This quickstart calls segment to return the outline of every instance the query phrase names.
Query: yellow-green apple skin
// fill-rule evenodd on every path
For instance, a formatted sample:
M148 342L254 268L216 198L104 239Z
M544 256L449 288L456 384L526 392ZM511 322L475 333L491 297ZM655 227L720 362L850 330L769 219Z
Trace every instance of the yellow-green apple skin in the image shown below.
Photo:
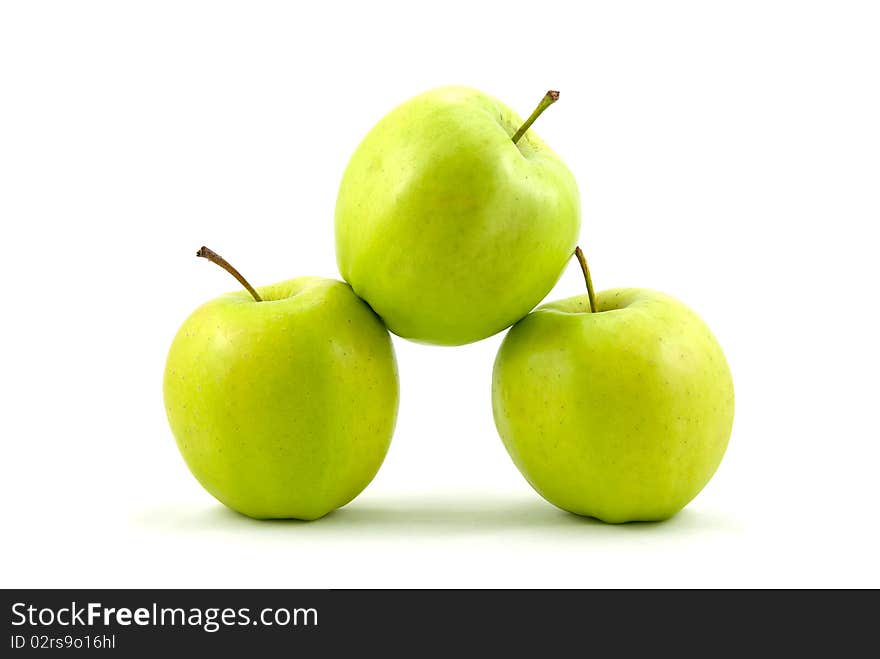
M534 308L556 283L575 246L581 221L577 184L565 164L530 128L515 145L510 139L522 122L518 115L496 98L467 87L445 87L429 91L404 102L379 121L354 152L341 180L335 214L337 262L342 276L398 336L429 344L460 345L485 338L510 326Z
M389 446L396 420L399 391L397 367L390 336L378 316L341 281L312 277L303 277L256 289L264 301L258 303L245 291L229 293L200 306L184 323L171 344L164 375L164 397L167 416L181 454L192 473L207 491L230 508L254 518L295 518L312 521L349 502L367 486L379 469Z
M597 294L597 313L590 313L587 296L577 296L542 306L512 327L499 349L493 373L493 410L497 429L516 466L540 495L564 510L614 523L665 520L680 510L700 492L718 468L728 444L734 416L734 388L723 351L707 326L692 310L670 296L646 289L614 289Z

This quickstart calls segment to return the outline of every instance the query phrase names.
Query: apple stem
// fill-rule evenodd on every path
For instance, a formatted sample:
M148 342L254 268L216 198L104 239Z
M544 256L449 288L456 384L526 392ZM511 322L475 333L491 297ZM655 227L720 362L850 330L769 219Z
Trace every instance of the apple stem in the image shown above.
M588 294L590 310L592 313L596 313L597 311L593 286L589 269L583 252L579 246L575 250L575 255L580 265L586 284Z
M245 278L230 264L221 256L206 246L202 246L197 252L195 256L204 258L218 265L228 272L240 282L258 303L262 301L261 297Z
M528 119L524 122L512 137L513 144L516 144L523 135L540 115L542 114L544 110L558 100L559 96L559 91L550 90L545 95Z

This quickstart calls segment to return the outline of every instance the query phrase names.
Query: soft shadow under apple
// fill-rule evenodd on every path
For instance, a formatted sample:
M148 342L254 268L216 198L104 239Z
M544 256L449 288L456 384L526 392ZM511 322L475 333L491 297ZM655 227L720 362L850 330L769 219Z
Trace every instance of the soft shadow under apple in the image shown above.
M239 534L302 537L334 536L355 539L367 536L399 536L412 538L413 533L428 536L449 535L485 535L510 533L534 535L538 537L581 535L585 536L688 535L695 533L735 532L742 530L737 520L708 511L687 508L668 521L610 525L591 518L580 517L560 510L538 498L470 496L379 497L355 502L316 521L306 522L295 520L253 520L218 504L197 509L166 506L148 509L134 516L133 523L147 530L180 533L221 532Z

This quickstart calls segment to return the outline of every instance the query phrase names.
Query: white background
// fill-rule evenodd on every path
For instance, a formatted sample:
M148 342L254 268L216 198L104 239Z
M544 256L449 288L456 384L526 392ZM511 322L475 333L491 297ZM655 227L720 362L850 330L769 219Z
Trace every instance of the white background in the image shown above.
M878 229L880 218L880 15L871 2L446 2L439 3L4 2L0 11L0 261L4 298L0 336L3 534L0 586L296 587L427 586L880 586L878 530ZM201 490L180 459L165 419L160 384L166 351L179 324L196 305L236 286L227 275L193 255L203 242L221 252L257 285L305 274L336 277L332 221L337 184L350 153L372 124L397 103L432 86L465 83L495 94L526 115L549 87L562 90L561 100L541 118L535 129L566 160L580 182L584 210L582 238L598 289L629 284L665 290L688 303L707 320L727 352L737 389L737 414L729 451L715 478L684 512L667 523L611 526L561 513L534 494L509 461L491 419L490 372L501 335L460 349L424 347L395 339L402 385L400 416L390 453L373 484L349 506L316 523L258 523L229 512ZM582 293L580 273L572 264L549 298Z

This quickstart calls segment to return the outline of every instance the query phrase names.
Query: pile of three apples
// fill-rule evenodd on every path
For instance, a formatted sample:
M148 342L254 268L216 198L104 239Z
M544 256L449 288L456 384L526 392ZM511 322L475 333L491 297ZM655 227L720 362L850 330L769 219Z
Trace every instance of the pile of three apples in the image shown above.
M725 451L733 422L733 386L726 360L710 330L693 311L669 296L645 289L615 289L594 294L584 259L577 250L587 283L585 294L548 304L529 313L550 291L574 252L580 228L579 197L575 179L561 160L529 128L536 117L559 96L550 91L525 123L501 101L470 88L448 87L422 94L395 108L372 129L352 156L341 182L335 214L337 261L345 282L306 276L254 290L233 267L205 247L199 252L227 269L247 288L205 303L184 322L170 348L163 382L167 416L186 464L205 489L226 505L253 518L317 519L354 499L377 473L390 443L397 414L399 386L390 333L427 344L458 345L480 340L512 326L498 353L493 374L493 410L498 431L516 466L543 497L565 510L611 522L667 519L686 505L712 477Z

